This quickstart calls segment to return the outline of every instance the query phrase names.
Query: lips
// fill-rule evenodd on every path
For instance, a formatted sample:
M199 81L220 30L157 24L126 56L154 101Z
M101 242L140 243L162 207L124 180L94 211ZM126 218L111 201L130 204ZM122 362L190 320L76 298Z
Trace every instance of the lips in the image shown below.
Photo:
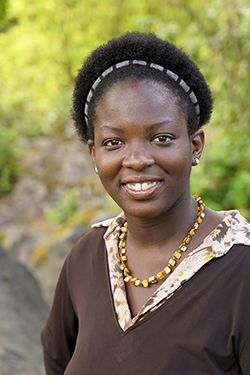
M140 182L136 181L129 181L122 183L122 187L131 198L138 200L143 200L151 198L155 195L158 189L162 184L162 181L158 180L153 180L145 181L145 180Z

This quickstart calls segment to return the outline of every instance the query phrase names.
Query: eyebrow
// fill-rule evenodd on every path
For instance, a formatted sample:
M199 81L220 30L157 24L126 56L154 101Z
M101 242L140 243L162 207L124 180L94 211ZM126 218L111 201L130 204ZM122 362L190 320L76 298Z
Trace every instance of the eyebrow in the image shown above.
M125 133L123 129L107 125L102 125L99 130L103 131L104 130L109 130L117 132L123 134ZM154 128L158 128L168 123L171 123L171 120L166 120L158 123L152 124L148 127L148 130L153 130Z
M101 126L99 130L103 131L104 130L109 130L124 134L124 130L120 128L117 128L112 126L104 125L105 126Z
M150 125L148 129L151 130L155 129L153 128L158 128L162 126L168 124L166 123L170 123L173 121L169 120L164 120L164 121Z

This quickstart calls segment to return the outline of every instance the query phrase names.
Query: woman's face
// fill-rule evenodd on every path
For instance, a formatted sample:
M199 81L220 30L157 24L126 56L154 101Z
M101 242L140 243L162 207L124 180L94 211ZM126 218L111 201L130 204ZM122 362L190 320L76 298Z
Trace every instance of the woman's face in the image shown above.
M147 218L155 218L165 214L182 196L189 196L189 180L192 164L195 157L199 157L202 151L203 143L203 130L198 130L191 138L188 134L186 114L179 107L176 99L171 92L162 85L149 80L137 81L127 80L115 84L100 98L96 105L96 117L94 125L95 141L88 141L90 154L98 170L99 176L104 187L108 193L124 211L128 215Z

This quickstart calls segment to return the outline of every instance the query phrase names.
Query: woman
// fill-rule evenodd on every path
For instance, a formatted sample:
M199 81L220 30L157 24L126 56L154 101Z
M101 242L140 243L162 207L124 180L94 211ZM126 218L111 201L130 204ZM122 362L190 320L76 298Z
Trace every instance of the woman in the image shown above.
M168 42L158 39L155 35L133 32L112 40L92 53L77 75L73 99L73 118L80 137L86 143L104 188L123 210L118 217L95 225L93 230L78 241L66 260L60 276L51 313L42 334L45 364L47 375L64 374L68 375L99 374L156 374L184 375L250 374L250 300L249 296L250 238L250 225L237 211L215 212L204 206L201 198L191 195L189 183L191 168L199 163L204 144L204 133L201 128L210 118L212 107L211 93L200 71L187 55Z

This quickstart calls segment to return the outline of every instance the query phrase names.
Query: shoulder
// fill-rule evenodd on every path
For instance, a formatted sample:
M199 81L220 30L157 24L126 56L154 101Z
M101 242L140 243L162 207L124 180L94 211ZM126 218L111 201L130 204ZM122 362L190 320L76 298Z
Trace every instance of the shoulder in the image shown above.
M236 210L229 210L231 211L226 211L223 213L224 217L220 224L219 224L218 228L222 230L222 233L229 236L234 240L235 240L235 243L242 243L250 245L250 223Z
M62 272L66 281L67 286L73 305L76 306L77 298L86 291L87 286L94 275L98 275L101 269L105 268L106 250L105 243L103 238L107 228L103 227L101 228L97 228L92 230L77 241L66 259ZM82 288L84 284L85 288Z
M215 288L219 288L225 292L228 291L231 299L234 293L239 294L246 293L249 295L250 271L249 273L250 265L250 246L243 244L236 244L238 243L232 245L228 251L223 255L218 257L214 257L211 262L208 263L208 274L206 277L213 275L214 280L217 280L214 284Z
M218 225L210 234L206 240L211 245L213 253L213 257L217 258L224 255L228 252L233 248L239 249L238 245L246 245L246 251L248 251L250 244L250 225L248 221L236 210L223 212L224 217Z
M250 266L250 245L241 244L235 243L237 244L233 244L229 252L231 255L231 256L238 259L238 261L237 263L241 264L242 262L242 266L247 265L245 266ZM236 263L236 259L235 260ZM250 273L249 274L250 276Z
M238 273L239 273L239 276L243 276L243 273L250 281L250 271L249 273L250 265L250 245L238 244L234 244L228 253L230 256L230 263L227 265L234 270Z
M91 230L85 235L79 239L73 247L68 256L65 263L65 268L66 274L72 274L72 270L79 269L79 267L84 267L85 271L88 266L106 256L106 245L107 237L111 238L115 237L116 233L124 221L123 214L119 214L117 217L109 219L93 225Z
M104 246L104 237L105 233L108 229L104 227L98 227L100 228L95 228L93 229L85 235L78 240L72 249L69 255L69 262L76 261L80 258L84 257L91 253L93 254L93 253L99 249Z

